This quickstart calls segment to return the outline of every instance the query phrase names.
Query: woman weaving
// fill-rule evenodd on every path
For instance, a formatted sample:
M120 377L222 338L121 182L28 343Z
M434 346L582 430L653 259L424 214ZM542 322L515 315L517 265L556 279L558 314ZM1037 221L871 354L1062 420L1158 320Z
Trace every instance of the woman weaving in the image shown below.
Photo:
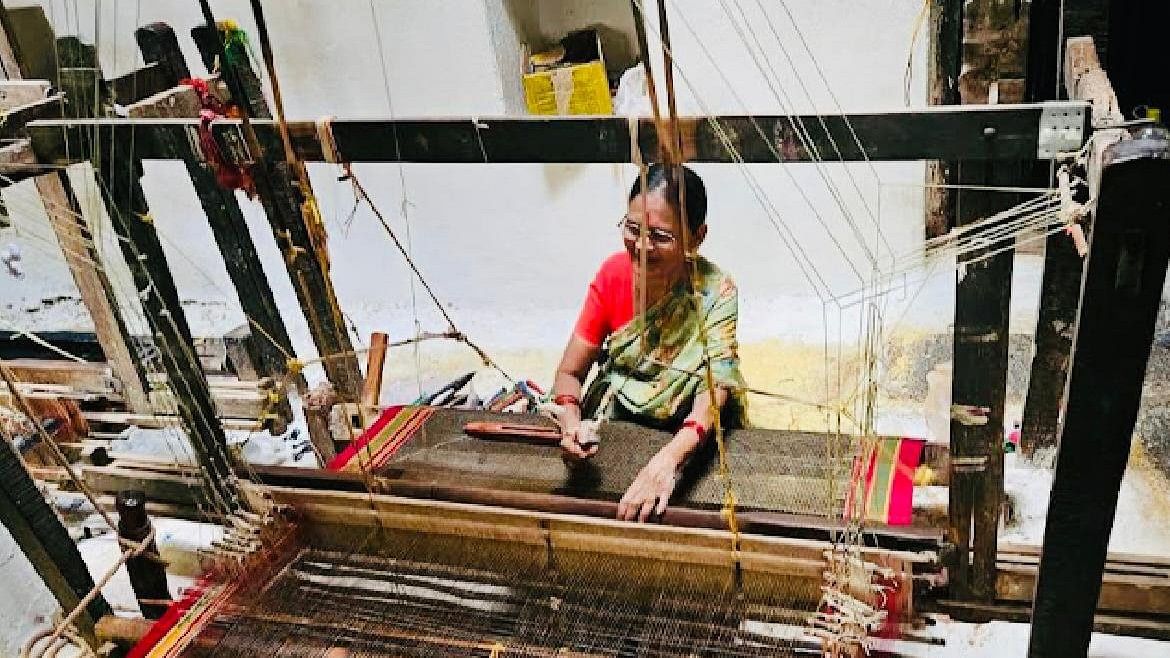
M583 418L627 420L673 432L673 438L647 462L621 499L617 518L646 521L651 515L664 512L683 464L712 434L712 399L725 425L742 424L745 409L737 350L737 289L730 278L696 252L706 235L706 189L699 175L685 167L674 169L657 163L649 167L644 180L635 181L628 198L628 211L620 223L625 249L606 259L593 279L582 310L558 368L552 393L562 434L561 446L566 460L586 460L598 451L595 425L581 422ZM709 391L704 352L709 357L714 393ZM596 361L601 365L587 387L582 386ZM635 302L643 294L644 314L635 314ZM682 190L676 172L682 170Z

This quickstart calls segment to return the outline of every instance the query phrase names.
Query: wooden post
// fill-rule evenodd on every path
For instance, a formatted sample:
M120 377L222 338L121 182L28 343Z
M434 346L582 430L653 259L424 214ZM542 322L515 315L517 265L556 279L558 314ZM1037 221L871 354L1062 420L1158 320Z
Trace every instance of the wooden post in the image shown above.
M368 354L366 374L361 397L361 403L366 411L372 411L376 415L382 387L383 373L387 348L388 334L380 332L374 332L371 336L370 348Z
M1030 456L1039 448L1055 447L1057 440L1060 411L1068 375L1084 262L1072 239L1064 233L1055 233L1047 239L1043 277L1035 338L1035 348L1021 432L1021 451ZM1092 105L1092 121L1095 126L1123 121L1117 99L1098 58L1092 37L1069 38L1065 52L1064 79L1071 99L1091 101ZM1087 239L1091 236L1092 214L1080 221Z
M156 542L152 539L146 550L150 554L141 554L126 560L126 566L131 584L143 616L148 619L157 619L165 613L171 599L167 583L165 565L159 560ZM146 511L146 494L139 490L125 490L117 494L115 503L118 514L117 537L136 543L142 542L151 536L152 525Z
M251 155L255 161L252 170L257 192L278 244L285 256L285 264L319 354L323 357L323 368L343 401L358 401L362 381L360 367L347 330L341 318L335 291L328 273L328 259L323 246L317 244L302 212L304 198L296 177L277 142L264 144L254 141L248 147L262 151ZM256 77L245 58L220 71L237 104L245 114L244 129L246 135L251 129L247 119L263 104L265 115L269 115L259 85L250 83ZM213 21L209 8L204 11L209 25L191 30L206 62L222 61L223 39L216 30L209 28Z
M165 139L163 147L171 156L184 162L209 223L248 323L252 339L244 342L259 376L281 376L287 372L287 361L295 352L234 191L221 188L209 165L193 152L188 140ZM165 64L172 73L172 84L177 85L181 79L189 77L186 64L172 29L164 23L155 23L135 31L145 62ZM183 111L190 104L144 103L129 107L131 117L175 118L184 116Z
M65 612L72 611L94 586L94 582L74 542L29 475L11 443L0 438L0 519ZM77 619L78 631L96 648L94 625L97 619L113 612L100 593ZM9 596L18 595L10 591Z
M929 76L928 102L932 105L954 105L960 102L958 83L961 71L963 26L962 22L963 4L961 0L942 0L931 3L930 23L933 27L930 47ZM929 187L926 191L926 211L925 234L927 239L943 235L955 225L956 197L955 191L946 187ZM957 180L958 163L954 161L927 160L926 181L928 185L937 186L953 185Z
M1011 248L1012 237L988 248L961 257L956 288L951 423L951 466L949 494L950 540L956 547L957 564L952 577L958 597L991 601L994 597L998 523L1003 489L1003 427L1008 355L1008 322L1014 252ZM969 185L991 185L1013 180L1020 170L1017 162L991 162L983 163L960 163L959 182ZM964 193L959 197L959 225L982 219L1010 204L988 192ZM1001 253L977 262L967 262L1005 248Z
M1034 602L1030 657L1086 655L1121 481L1126 467L1170 252L1170 157L1170 135L1162 128L1149 128L1134 139L1110 145L1091 167L1101 167L1100 184L1096 192L1096 217L1081 297L1066 409L1061 432Z
M1003 448L1009 336L1009 312L1014 254L1011 237L986 249L960 257L958 281L956 286L951 428L951 469L949 499L949 536L956 549L953 573L954 593L958 598L991 602L995 596L999 519L1003 496ZM1028 18L1011 4L990 0L971 0L963 6L963 72L957 83L962 104L1021 102L1024 91L1022 41L1026 39ZM959 163L958 182L965 185L1012 185L1020 182L1023 169L1019 161L1000 157L999 134L993 127L984 129L986 160ZM983 219L1016 204L1015 195L984 191L962 191L957 194L957 221L960 226Z
M235 495L223 428L219 423L207 380L197 356L167 263L163 257L139 180L141 163L135 159L128 143L111 141L108 135L98 134L99 142L112 144L112 153L95 163L114 230L132 275L158 351L157 359L164 370L186 432L202 467L201 472L216 511L232 512L239 506Z
M99 266L100 260L90 232L82 215L82 209L73 192L67 173L60 171L35 177L35 183L65 260L93 323L95 332L107 362L121 386L121 393L127 406L134 412L144 413L150 409L145 372L131 347L132 340L121 315L109 280L103 268ZM0 3L0 59L9 80L23 80L20 56L6 8ZM23 164L36 164L32 151L28 150L19 161Z

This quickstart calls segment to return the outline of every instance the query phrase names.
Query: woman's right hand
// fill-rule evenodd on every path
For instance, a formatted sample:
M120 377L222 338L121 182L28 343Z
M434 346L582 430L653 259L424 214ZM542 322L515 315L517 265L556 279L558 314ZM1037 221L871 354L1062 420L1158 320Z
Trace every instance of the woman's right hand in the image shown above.
M598 444L594 441L582 441L586 438L582 433L590 432L589 428L583 427L580 408L576 405L570 404L554 405L553 416L561 430L561 439L562 457L568 461L578 461L590 458L597 452Z

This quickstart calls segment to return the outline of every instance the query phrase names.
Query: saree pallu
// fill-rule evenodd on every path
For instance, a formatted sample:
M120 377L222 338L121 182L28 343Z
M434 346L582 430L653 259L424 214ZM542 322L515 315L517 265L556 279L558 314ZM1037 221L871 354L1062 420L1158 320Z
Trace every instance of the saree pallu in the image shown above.
M729 426L746 426L746 398L743 392L744 381L740 371L736 334L738 310L737 290L733 281L713 264L698 256L693 282L683 281L655 305L610 336L604 350L604 362L583 396L582 409L586 417L628 419L658 427L676 425L689 413L695 396L708 393L707 362L716 387L727 389L730 396L721 416ZM705 328L706 346L701 334ZM612 397L606 395L612 388Z

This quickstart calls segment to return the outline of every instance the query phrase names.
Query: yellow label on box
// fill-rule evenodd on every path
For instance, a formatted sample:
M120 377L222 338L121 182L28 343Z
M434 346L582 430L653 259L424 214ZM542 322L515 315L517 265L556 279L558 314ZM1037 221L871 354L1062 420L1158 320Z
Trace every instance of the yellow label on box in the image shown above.
M605 70L601 60L524 75L523 82L527 106L530 113L540 115L609 115L613 113L613 106Z

